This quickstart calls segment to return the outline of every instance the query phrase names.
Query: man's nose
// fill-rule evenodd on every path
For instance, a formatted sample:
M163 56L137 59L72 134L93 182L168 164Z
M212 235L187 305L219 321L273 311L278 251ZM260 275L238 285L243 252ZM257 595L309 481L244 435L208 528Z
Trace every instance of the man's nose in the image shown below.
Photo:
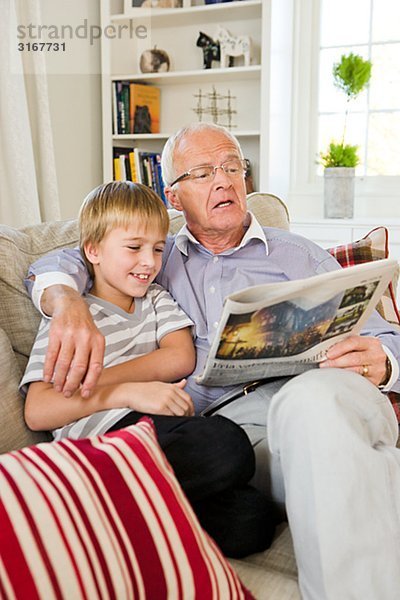
M215 169L214 181L214 185L226 187L230 187L232 185L232 181L231 179L227 174L222 166L216 166Z

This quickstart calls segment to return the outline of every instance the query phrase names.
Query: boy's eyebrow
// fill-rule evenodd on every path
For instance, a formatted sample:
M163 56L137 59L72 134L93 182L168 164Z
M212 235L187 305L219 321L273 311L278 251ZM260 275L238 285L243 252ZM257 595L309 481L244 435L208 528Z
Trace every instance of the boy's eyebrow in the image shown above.
M129 237L123 238L123 241L139 242L148 241L147 238L139 237L133 237L127 236ZM166 243L165 239L163 238L159 240L154 243L159 244L161 244L160 243L165 245Z

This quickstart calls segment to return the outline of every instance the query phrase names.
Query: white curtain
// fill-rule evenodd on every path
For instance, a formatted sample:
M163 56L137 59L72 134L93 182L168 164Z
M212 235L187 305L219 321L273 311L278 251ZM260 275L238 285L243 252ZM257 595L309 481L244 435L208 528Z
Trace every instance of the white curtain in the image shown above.
M43 52L18 51L18 43L22 41L17 36L17 24L22 23L40 23L40 11L39 0L0 0L0 223L16 227L29 225L60 218L60 212L46 74L45 57Z

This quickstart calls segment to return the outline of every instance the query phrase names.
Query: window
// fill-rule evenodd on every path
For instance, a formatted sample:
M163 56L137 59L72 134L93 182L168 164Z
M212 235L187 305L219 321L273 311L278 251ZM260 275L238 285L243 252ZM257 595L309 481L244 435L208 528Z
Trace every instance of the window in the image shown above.
M358 98L350 103L346 127L345 143L358 144L361 163L356 170L358 176L400 176L400 4L398 0L320 0L320 22L318 84L318 150L324 150L332 138L341 141L346 107L346 96L334 87L332 73L333 64L339 61L341 55L352 52L372 61L372 75L369 88L360 94ZM322 175L322 167L318 167L317 173Z

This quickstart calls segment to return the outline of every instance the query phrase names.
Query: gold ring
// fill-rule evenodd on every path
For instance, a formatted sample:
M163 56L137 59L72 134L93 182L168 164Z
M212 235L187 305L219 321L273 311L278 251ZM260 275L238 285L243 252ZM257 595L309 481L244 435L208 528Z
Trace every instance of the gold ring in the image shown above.
M361 374L363 377L367 377L369 373L369 370L368 365L362 365L362 369Z

